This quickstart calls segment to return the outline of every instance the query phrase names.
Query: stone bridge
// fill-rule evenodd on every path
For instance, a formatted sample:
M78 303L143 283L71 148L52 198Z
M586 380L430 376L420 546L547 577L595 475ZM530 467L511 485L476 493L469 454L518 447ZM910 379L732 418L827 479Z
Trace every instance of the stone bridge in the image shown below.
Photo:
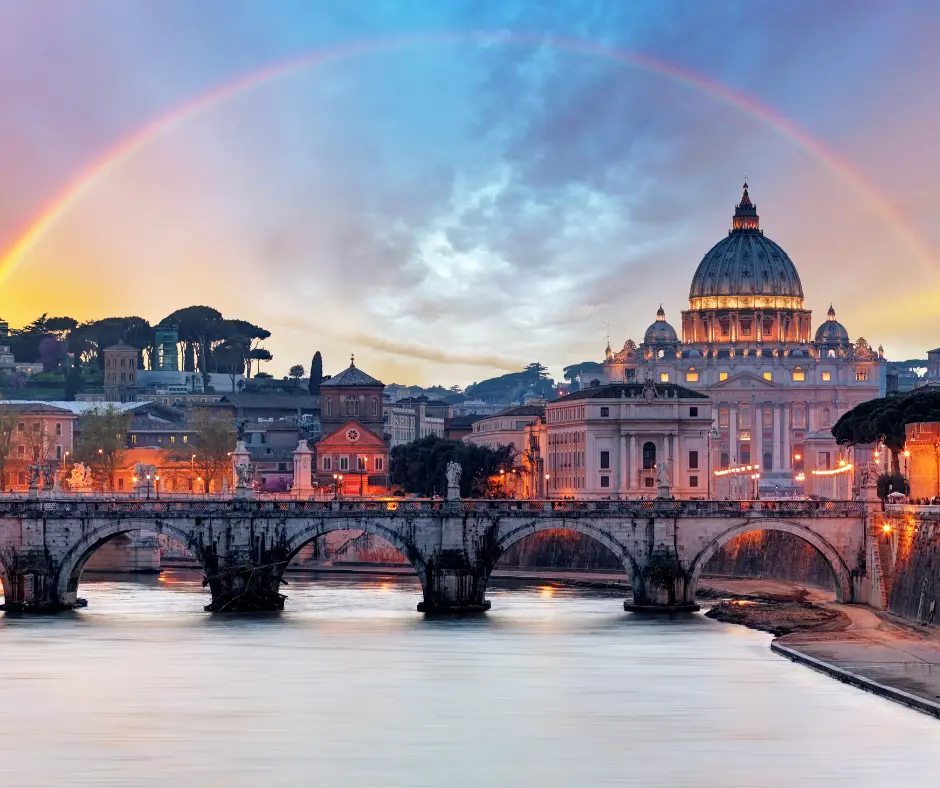
M304 545L334 530L360 530L380 536L400 550L416 570L424 596L417 609L427 612L469 612L487 610L490 605L485 596L488 579L500 556L515 543L531 534L554 529L577 531L601 542L617 556L633 589L632 611L693 611L696 584L709 558L728 541L748 532L774 530L792 533L814 547L829 563L839 601L871 602L872 523L875 507L860 501L612 501L476 500L330 501L77 499L0 500L0 570L7 611L55 611L80 605L79 584L85 563L99 546L119 534L143 530L169 535L190 550L201 564L213 599L206 611L282 610L285 598L280 592L284 570Z

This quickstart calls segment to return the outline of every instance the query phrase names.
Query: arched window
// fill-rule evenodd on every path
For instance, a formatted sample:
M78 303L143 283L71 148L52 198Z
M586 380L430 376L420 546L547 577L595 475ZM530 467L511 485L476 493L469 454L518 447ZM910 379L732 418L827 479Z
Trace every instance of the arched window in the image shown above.
M643 466L643 470L651 470L656 463L656 445L652 442L645 442L642 448Z
M327 403L327 415L332 417L333 413L333 401L332 399L328 399L326 405Z
M720 456L720 467L723 469L728 468L730 463L729 456L728 452L722 452Z
M770 452L765 452L763 455L763 464L761 470L765 473L769 472L773 470L772 453Z
M831 427L831 413L829 408L824 408L822 412L822 427Z
M835 358L836 356L836 351L833 349L829 349L827 352L827 357L831 358Z
M372 401L373 408L372 409L372 413L373 417L378 415L378 402L377 398L373 398Z
M729 424L729 410L726 408L721 408L719 411L719 427L727 427Z
M355 417L359 415L359 402L357 397L351 396L345 398L345 404L346 416L351 416Z

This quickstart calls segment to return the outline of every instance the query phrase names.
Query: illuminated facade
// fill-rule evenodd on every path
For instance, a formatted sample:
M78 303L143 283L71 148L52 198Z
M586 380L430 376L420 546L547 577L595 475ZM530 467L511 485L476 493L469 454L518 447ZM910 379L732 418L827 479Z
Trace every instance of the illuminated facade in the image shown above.
M662 306L639 346L629 339L618 353L606 348L601 383L643 382L674 383L709 394L714 418L711 443L713 465L717 469L752 464L761 465L760 489L766 494L809 491L796 477L836 468L845 451L834 442L829 429L842 414L861 402L885 394L885 365L882 348L874 351L862 337L853 343L831 305L826 318L813 334L811 311L805 308L803 289L796 267L783 249L764 235L745 183L742 199L735 209L730 232L705 255L694 274L689 294L689 308L681 313L681 337L667 321Z

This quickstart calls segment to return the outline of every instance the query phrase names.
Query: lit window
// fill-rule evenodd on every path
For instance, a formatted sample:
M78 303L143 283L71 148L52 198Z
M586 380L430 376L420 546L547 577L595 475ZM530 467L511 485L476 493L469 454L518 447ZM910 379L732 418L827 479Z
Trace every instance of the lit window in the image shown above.
M728 379L728 373L726 372L719 372L719 379L720 381L724 381Z
M793 371L793 381L797 382L801 382L805 381L805 373L802 369L798 368Z
M866 370L862 369L858 369L856 372L856 381L867 381L868 375Z
M763 377L765 380L772 381L772 373L768 371L763 373Z
M661 373L660 374L660 381L665 383L669 381L669 373L667 372L663 372Z
M185 444L189 443L188 442L188 435L183 435L182 438L182 442Z
M696 371L691 371L691 370L686 373L686 382L699 382L699 373Z
M136 444L137 442L137 435L135 434L131 434L130 439L131 437L131 442L132 444Z
M170 444L175 444L176 440L176 436L172 435L170 437Z
M822 373L822 381L825 382L830 382L831 380L831 372L825 371L823 372Z

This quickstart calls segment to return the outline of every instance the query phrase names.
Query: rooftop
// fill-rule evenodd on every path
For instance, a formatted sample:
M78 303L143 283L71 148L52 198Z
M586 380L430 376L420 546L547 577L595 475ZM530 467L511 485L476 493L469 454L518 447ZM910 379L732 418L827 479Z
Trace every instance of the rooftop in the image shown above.
M675 384L660 383L656 384L649 382L645 384L636 383L630 384L615 383L584 389L560 398L550 404L563 403L573 400L596 398L608 399L629 398L643 398L644 390L648 387L654 394L653 399L671 398L690 399L708 399L706 394Z
M350 366L343 371L322 382L320 387L358 387L369 386L384 387L383 383L359 369L355 365L353 355Z

